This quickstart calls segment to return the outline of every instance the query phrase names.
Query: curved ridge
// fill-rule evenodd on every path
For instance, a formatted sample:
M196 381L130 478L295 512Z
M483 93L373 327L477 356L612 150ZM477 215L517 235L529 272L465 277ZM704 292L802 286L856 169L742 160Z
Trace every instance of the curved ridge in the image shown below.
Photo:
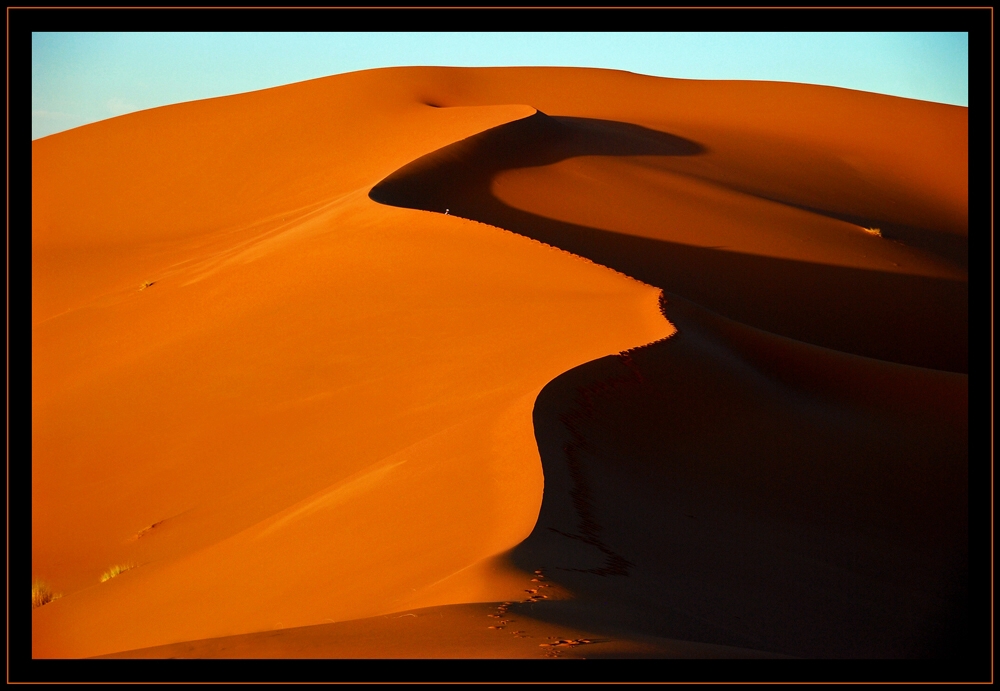
M500 168L522 164L526 150L533 152L532 164L543 166L583 152L592 155L635 155L653 153L660 155L692 155L705 151L698 143L631 124L578 118L554 118L536 109L534 114L475 134L420 157L401 167L372 187L368 196L374 201L388 205L433 211L447 200L432 193L446 188L435 184L442 169L463 164L467 159L488 156ZM573 483L570 493L579 522L578 532L570 534L551 527L552 531L597 548L605 557L605 566L572 570L599 575L627 575L632 563L603 542L599 536L601 528L593 518L587 481L576 455L584 437L573 427L573 415L579 415L579 411L570 411L561 420L575 437L564 449ZM503 232L524 237L547 248L568 254L576 259L597 265L631 281L648 284L621 270L528 234L480 220L460 205L453 214L450 207L444 207L444 213L457 216ZM661 289L658 300L660 314L674 330L665 337L621 351L618 356L628 367L633 353L666 341L678 332L664 311L666 299ZM500 133L513 137L518 143L512 147L496 146L495 136ZM608 382L597 382L595 391L581 391L584 398L608 386ZM480 184L485 181L481 174L465 181ZM630 374L641 382L641 372L630 366Z
M830 250L857 259L857 265L837 265L796 258L766 249L753 253L721 247L692 244L688 230L671 225L670 217L641 218L643 200L682 212L669 195L689 194L672 190L673 179L650 178L650 188L631 206L617 197L630 181L617 182L618 169L572 168L565 162L595 157L610 161L670 161L707 153L705 144L624 122L536 114L489 129L421 157L392 173L370 189L369 198L384 204L460 216L541 241L691 301L725 317L774 334L839 351L897 363L955 372L967 372L967 281L897 268L902 264L939 261L911 246L868 238L850 223L792 205L727 188L721 199L734 208L723 218L736 228L744 223L740 204L764 204L789 216L782 222L801 224L783 242L799 247L816 246L810 257ZM589 223L567 220L575 211L553 212L565 190L590 185L574 203L599 207L606 221ZM527 179L510 194L529 201L515 208L497 195L497 177L514 172ZM875 269L865 252L878 254L887 269ZM629 227L652 223L656 230L631 233ZM587 180L589 174L606 176Z
M614 123L583 118L554 118L528 105L534 111L532 115L486 129L419 157L394 171L369 189L369 199L385 205L424 210L441 213L441 205L448 200L433 195L437 180L442 168L464 164L468 159L488 155L501 166L514 165L521 162L521 148L535 149L540 156L534 165L543 166L584 150L596 155L632 155L649 151L665 154L680 153L686 155L702 152L702 147L694 142L626 123ZM597 265L629 280L651 285L624 271L535 236L483 220L459 206L454 212L446 205L443 212L503 232L519 236L582 261ZM517 139L519 145L497 155L490 138L501 130ZM610 125L616 130L611 137L600 135Z

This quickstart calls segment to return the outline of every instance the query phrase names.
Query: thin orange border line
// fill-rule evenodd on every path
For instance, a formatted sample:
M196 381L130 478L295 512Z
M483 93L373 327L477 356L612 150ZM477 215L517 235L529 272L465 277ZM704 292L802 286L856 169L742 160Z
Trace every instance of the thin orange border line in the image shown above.
M639 7L603 6L576 7L572 6L550 7L398 7L394 6L358 7L316 7L262 6L248 7L235 6L219 7L181 7L149 6L143 7L121 6L8 6L6 15L7 63L6 73L7 83L7 105L6 142L8 151L6 170L7 177L6 190L7 194L6 211L7 230L5 244L7 254L5 258L6 316L6 353L5 362L7 381L5 401L7 406L6 413L7 428L5 437L7 461L6 476L7 524L6 531L7 553L7 596L10 603L10 557L9 553L10 541L9 515L10 511L10 478L9 474L10 444L9 430L10 426L9 375L10 369L9 342L9 327L10 248L9 244L10 230L10 158L9 151L10 133L9 128L10 98L9 94L10 68L10 10L47 9L249 9L752 9L899 9L986 9L990 10L991 28L991 66L995 61L993 34L994 6L897 6L855 7L851 6L827 7L800 7L796 6L774 7L719 6L677 7L643 6ZM991 267L991 355L990 364L991 422L990 426L991 460L991 580L991 649L995 649L995 601L994 568L995 550L993 541L995 537L994 485L995 477L994 471L995 385L994 349L995 345L994 330L995 326L994 313L995 306L994 257L995 189L994 121L992 117L990 121L991 187L990 221ZM749 682L731 682L731 683L784 685L799 683L825 684L846 683L903 684L923 685L940 682ZM10 615L8 610L6 618L6 629L8 644L8 653L6 661L6 681L10 684L10 657L9 652L10 630ZM990 67L991 83L991 112L995 111L994 67ZM281 683L300 684L316 682L223 682L216 681L207 683L235 684L239 683L248 684ZM719 682L633 682L619 681L620 684L661 683L685 683L695 685L709 684ZM989 683L994 682L995 658L991 656L990 682L949 682L962 684ZM97 684L123 684L132 682L78 682L68 683ZM603 682L536 682L541 683L573 683L590 685ZM325 682L332 683L376 684L385 682ZM466 682L402 682L415 683L457 684ZM490 684L507 683L537 683L533 682L477 682ZM161 684L176 683L151 681L143 683ZM48 683L44 682L26 682L31 683Z

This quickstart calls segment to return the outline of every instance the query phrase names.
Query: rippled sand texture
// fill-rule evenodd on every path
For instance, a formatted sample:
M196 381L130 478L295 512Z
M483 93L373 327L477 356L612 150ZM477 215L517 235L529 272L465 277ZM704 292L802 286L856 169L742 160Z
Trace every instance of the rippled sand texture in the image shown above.
M967 559L967 109L833 88L760 82L700 82L573 68L397 68L345 74L252 93L162 107L97 123L33 141L32 571L63 596L33 610L33 656L272 657L935 657L962 645ZM101 576L115 564L135 565L102 583Z

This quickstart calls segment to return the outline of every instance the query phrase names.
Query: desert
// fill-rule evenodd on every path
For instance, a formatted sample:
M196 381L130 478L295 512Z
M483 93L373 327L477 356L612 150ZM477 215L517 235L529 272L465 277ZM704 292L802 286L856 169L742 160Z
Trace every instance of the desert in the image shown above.
M968 606L968 108L834 87L792 83L673 79L602 69L401 67L369 70L135 112L37 139L32 144L31 569L50 594L32 610L32 657L441 658L941 658L962 646Z

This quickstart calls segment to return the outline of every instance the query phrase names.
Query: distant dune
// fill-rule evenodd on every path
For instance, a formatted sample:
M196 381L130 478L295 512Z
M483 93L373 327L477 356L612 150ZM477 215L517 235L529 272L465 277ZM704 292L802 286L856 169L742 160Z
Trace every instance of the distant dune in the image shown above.
M962 648L967 600L968 109L834 88L782 83L672 80L604 70L564 68L395 68L359 72L125 115L33 141L32 173L32 572L63 596L33 610L33 657L942 657ZM115 564L133 566L101 582Z

